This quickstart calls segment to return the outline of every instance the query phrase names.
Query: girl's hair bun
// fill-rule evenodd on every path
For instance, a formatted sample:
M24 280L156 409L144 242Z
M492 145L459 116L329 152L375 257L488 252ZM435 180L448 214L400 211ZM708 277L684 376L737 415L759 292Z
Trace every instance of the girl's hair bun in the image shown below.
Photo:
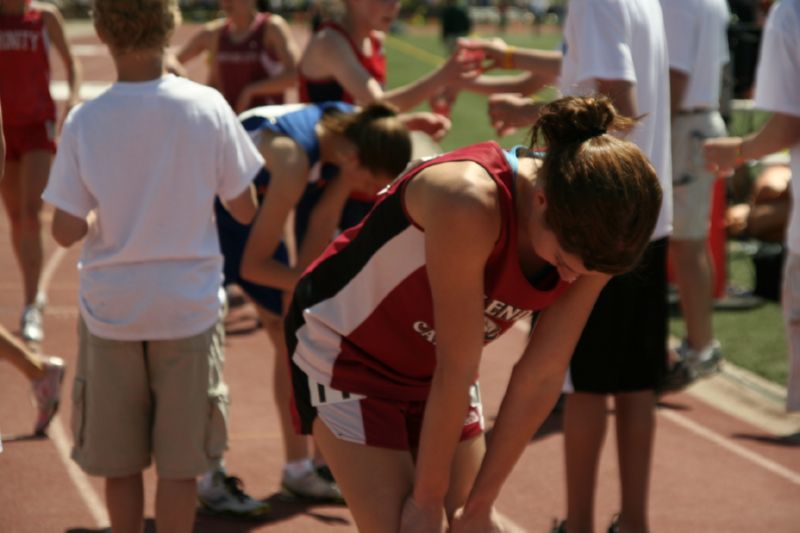
M546 145L552 149L557 147L576 143L580 144L589 139L600 136L611 130L624 130L633 124L632 120L619 115L609 98L602 96L592 97L567 97L556 100L543 107L533 131L534 141L540 133Z

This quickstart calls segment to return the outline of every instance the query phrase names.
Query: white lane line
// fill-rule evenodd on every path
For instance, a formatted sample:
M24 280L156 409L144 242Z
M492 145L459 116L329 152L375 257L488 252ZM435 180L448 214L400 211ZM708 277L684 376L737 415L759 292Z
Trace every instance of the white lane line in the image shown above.
M77 489L80 496L92 516L97 528L109 528L110 520L104 502L94 489L86 475L71 459L71 439L67 437L59 416L56 416L51 422L48 433L49 437L54 443L57 449L59 457L73 483Z
M87 476L71 459L71 438L67 436L59 416L55 416L50 425L48 434L51 440L55 445L60 459L80 496L94 520L95 524L98 528L105 528L110 525L110 521L103 498L95 491ZM49 257L43 269L40 281L40 290L46 294L53 276L61 262L66 255L67 249L58 246Z
M111 57L108 49L105 45L95 44L72 44L71 48L74 54L81 57L95 57L99 56L104 57Z
M686 417L672 411L661 409L658 414L668 419L674 423L711 442L733 453L738 456L755 464L783 478L796 485L800 485L800 474L793 471L740 445L734 443L722 436L708 429Z
M81 100L88 100L94 98L104 92L111 86L110 82L85 81L81 85L80 94ZM57 101L65 101L69 95L68 84L64 81L59 80L50 82L50 90L52 98Z

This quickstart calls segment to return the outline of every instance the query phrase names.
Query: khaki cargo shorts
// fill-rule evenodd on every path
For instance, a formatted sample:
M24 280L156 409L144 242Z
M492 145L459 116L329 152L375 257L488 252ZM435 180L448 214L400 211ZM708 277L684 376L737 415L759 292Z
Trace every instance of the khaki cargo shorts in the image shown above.
M726 134L724 122L716 110L675 116L672 125L673 216L673 227L672 238L679 240L706 240L710 224L711 203L713 187L716 177L705 168L703 145L706 139L721 137Z
M223 378L223 331L220 322L198 335L180 339L149 341L120 341L101 338L90 333L83 320L79 320L79 357L72 397L73 404L72 423L74 442L72 457L88 474L105 477L124 477L141 472L155 459L158 476L167 479L190 479L219 464L227 443L227 413L228 393Z

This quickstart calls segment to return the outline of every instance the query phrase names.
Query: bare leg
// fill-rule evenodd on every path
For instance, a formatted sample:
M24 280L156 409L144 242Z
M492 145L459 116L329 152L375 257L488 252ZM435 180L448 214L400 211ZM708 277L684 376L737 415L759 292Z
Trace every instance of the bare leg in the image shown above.
M698 352L704 349L711 343L713 338L712 323L712 269L705 240L671 240L669 245L686 329L689 347Z
M279 416L284 446L285 458L286 463L310 457L310 439L306 436L296 434L293 427L290 409L290 404L292 391L288 355L283 332L283 323L282 318L256 305L260 321L272 343L275 353L273 384L274 397Z
M0 359L6 359L26 376L29 380L34 381L41 379L44 376L42 363L38 356L13 337L13 335L0 325Z
M142 475L140 473L131 476L115 478L106 478L105 489L107 505L111 522L111 528L114 533L143 533L144 493Z
M159 478L156 497L156 530L160 532L191 533L194 524L196 509L196 484L194 478L177 480Z
M607 413L607 398L603 395L584 393L571 393L566 396L564 418L564 425L567 483L567 528L570 533L593 533L594 497L600 451L605 437Z
M48 151L36 150L24 154L19 163L7 163L5 179L0 184L0 191L10 219L12 244L23 278L24 300L25 306L33 303L36 297L43 260L40 212L42 207L41 195L47 183L52 156Z
M403 503L413 487L414 477L414 467L410 452L386 449L362 445L337 439L320 419L315 419L313 427L313 434L316 442L326 458L341 489L358 529L362 533L395 533L398 527Z
M617 440L622 496L622 504L620 522L620 533L645 533L649 531L647 515L649 484L655 427L655 395L652 391L615 394Z

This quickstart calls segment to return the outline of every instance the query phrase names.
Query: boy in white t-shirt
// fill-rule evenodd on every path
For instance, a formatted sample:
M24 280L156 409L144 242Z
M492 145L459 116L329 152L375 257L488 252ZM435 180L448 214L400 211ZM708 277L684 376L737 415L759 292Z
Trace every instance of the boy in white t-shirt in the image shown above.
M164 49L180 17L176 0L143 0L136 2L94 0L92 10L97 35L110 49L119 79L107 92L75 109L65 123L60 146L43 198L56 207L52 229L55 240L65 247L84 239L80 263L79 355L73 394L73 459L88 473L106 478L106 499L113 531L140 531L143 526L143 471L155 457L157 469L156 524L158 531L191 532L195 514L195 478L220 461L227 442L226 419L227 389L222 376L223 361L218 292L221 280L222 259L212 214L214 195L221 197L236 220L249 223L257 209L250 183L264 162L220 93L191 81L164 74Z
M726 135L725 125L719 112L722 69L729 60L727 30L730 14L725 0L661 0L668 47L670 74L672 129L673 229L669 247L687 336L678 350L680 359L670 372L670 387L687 385L692 379L710 374L718 369L721 356L719 344L713 337L712 314L713 269L707 246L712 192L715 176L706 170L702 154L703 140Z
M787 396L787 411L800 411L800 209L796 208L800 190L800 119L800 0L783 0L772 6L764 31L756 78L755 104L757 108L772 112L772 116L759 131L745 137L725 138L710 140L705 143L706 161L711 171L727 174L744 161L757 159L788 148L790 152L791 183L794 206L791 212L787 240L788 255L784 269L782 300L789 350L790 363Z

